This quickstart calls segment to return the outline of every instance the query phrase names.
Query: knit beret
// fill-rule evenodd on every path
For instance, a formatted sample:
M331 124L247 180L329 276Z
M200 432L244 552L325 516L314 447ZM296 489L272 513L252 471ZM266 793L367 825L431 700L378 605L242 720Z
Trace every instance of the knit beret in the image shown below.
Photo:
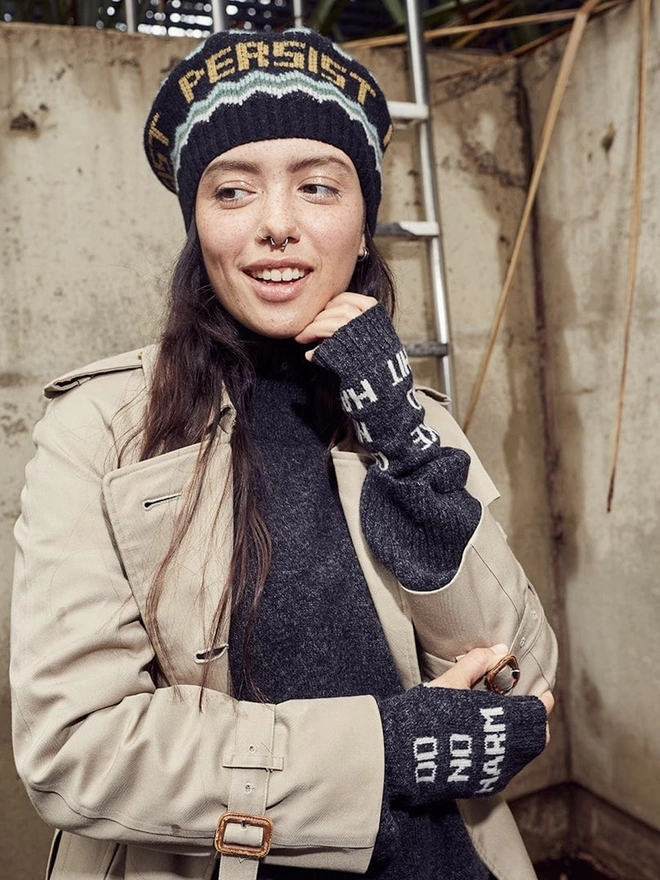
M385 96L371 73L329 40L307 29L291 29L281 32L222 31L211 36L173 68L160 87L145 125L144 144L150 165L162 184L178 195L187 229L191 223L199 180L205 168L217 156L241 144L280 138L306 138L330 144L348 155L356 168L366 206L367 225L373 232L381 196L381 159L393 132Z

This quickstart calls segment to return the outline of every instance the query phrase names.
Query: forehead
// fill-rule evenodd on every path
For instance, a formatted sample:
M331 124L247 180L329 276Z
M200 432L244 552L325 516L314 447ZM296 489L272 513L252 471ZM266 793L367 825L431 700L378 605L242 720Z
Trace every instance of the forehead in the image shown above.
M204 175L222 172L243 167L254 172L267 174L275 172L315 169L326 169L334 174L357 180L357 174L354 164L348 155L341 150L327 143L308 139L287 138L252 142L237 146L223 153L211 161L204 171Z

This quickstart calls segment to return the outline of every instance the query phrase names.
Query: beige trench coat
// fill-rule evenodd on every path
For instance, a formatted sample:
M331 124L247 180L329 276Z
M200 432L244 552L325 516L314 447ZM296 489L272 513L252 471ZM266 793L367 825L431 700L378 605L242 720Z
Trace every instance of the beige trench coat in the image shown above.
M218 440L197 512L171 566L158 614L179 688L155 687L149 669L155 650L143 623L147 593L155 571L171 541L177 514L186 503L199 449L196 445L138 462L130 432L142 416L155 350L151 346L68 374L47 387L46 396L55 398L35 431L36 455L28 467L16 535L18 547L12 613L12 686L15 755L18 771L40 816L58 830L48 872L52 880L201 880L210 876L215 863L214 835L219 817L228 809L270 818L274 830L268 860L283 865L364 872L369 864L379 823L384 767L382 731L376 702L370 696L290 701L275 706L237 702L230 697L227 651L219 644L200 711L200 684L210 616L226 578L232 535L229 429ZM539 602L487 508L498 494L462 433L444 407L429 394L421 394L428 418L446 444L467 448L472 458L467 488L483 503L483 515L454 580L441 591L418 594L408 592L371 555L359 527L359 495L370 458L358 447L332 450L341 501L355 548L403 684L408 688L439 673L472 646L505 642L515 648L523 672L517 693L540 693L553 684L557 646ZM459 804L479 854L499 880L526 880L535 876L508 808L499 797ZM254 860L222 856L221 880L254 876ZM230 825L224 842L256 844L262 839L259 828ZM118 468L117 450L128 440L127 460Z

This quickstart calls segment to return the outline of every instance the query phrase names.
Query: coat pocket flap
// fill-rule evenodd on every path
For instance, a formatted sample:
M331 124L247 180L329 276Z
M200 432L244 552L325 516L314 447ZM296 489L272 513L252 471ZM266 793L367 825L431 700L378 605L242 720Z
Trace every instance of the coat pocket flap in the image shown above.
M135 598L142 610L151 583L173 540L178 516L186 500L198 454L198 447L191 447L169 454L114 470L105 475L103 482L104 498L108 515L118 549Z

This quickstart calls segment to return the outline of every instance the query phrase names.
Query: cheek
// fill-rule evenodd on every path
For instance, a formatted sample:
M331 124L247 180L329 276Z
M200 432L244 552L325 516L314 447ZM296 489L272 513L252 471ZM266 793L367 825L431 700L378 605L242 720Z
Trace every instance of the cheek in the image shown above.
M362 245L363 231L363 214L359 209L346 215L336 218L331 225L320 226L317 230L316 239L322 251L329 252L338 265L351 266L351 272Z
M243 245L249 234L249 231L243 217L238 217L232 212L219 212L216 207L216 211L200 210L196 218L198 236L204 258L217 263L233 259Z
M209 275L227 271L232 264L237 250L234 236L226 234L225 230L214 229L210 231L200 233L199 237L202 256L206 270Z
M347 226L341 229L332 243L333 249L338 256L338 268L341 267L341 271L344 277L345 284L348 284L354 272L357 259L362 248L363 238L362 226L361 223L359 225Z

